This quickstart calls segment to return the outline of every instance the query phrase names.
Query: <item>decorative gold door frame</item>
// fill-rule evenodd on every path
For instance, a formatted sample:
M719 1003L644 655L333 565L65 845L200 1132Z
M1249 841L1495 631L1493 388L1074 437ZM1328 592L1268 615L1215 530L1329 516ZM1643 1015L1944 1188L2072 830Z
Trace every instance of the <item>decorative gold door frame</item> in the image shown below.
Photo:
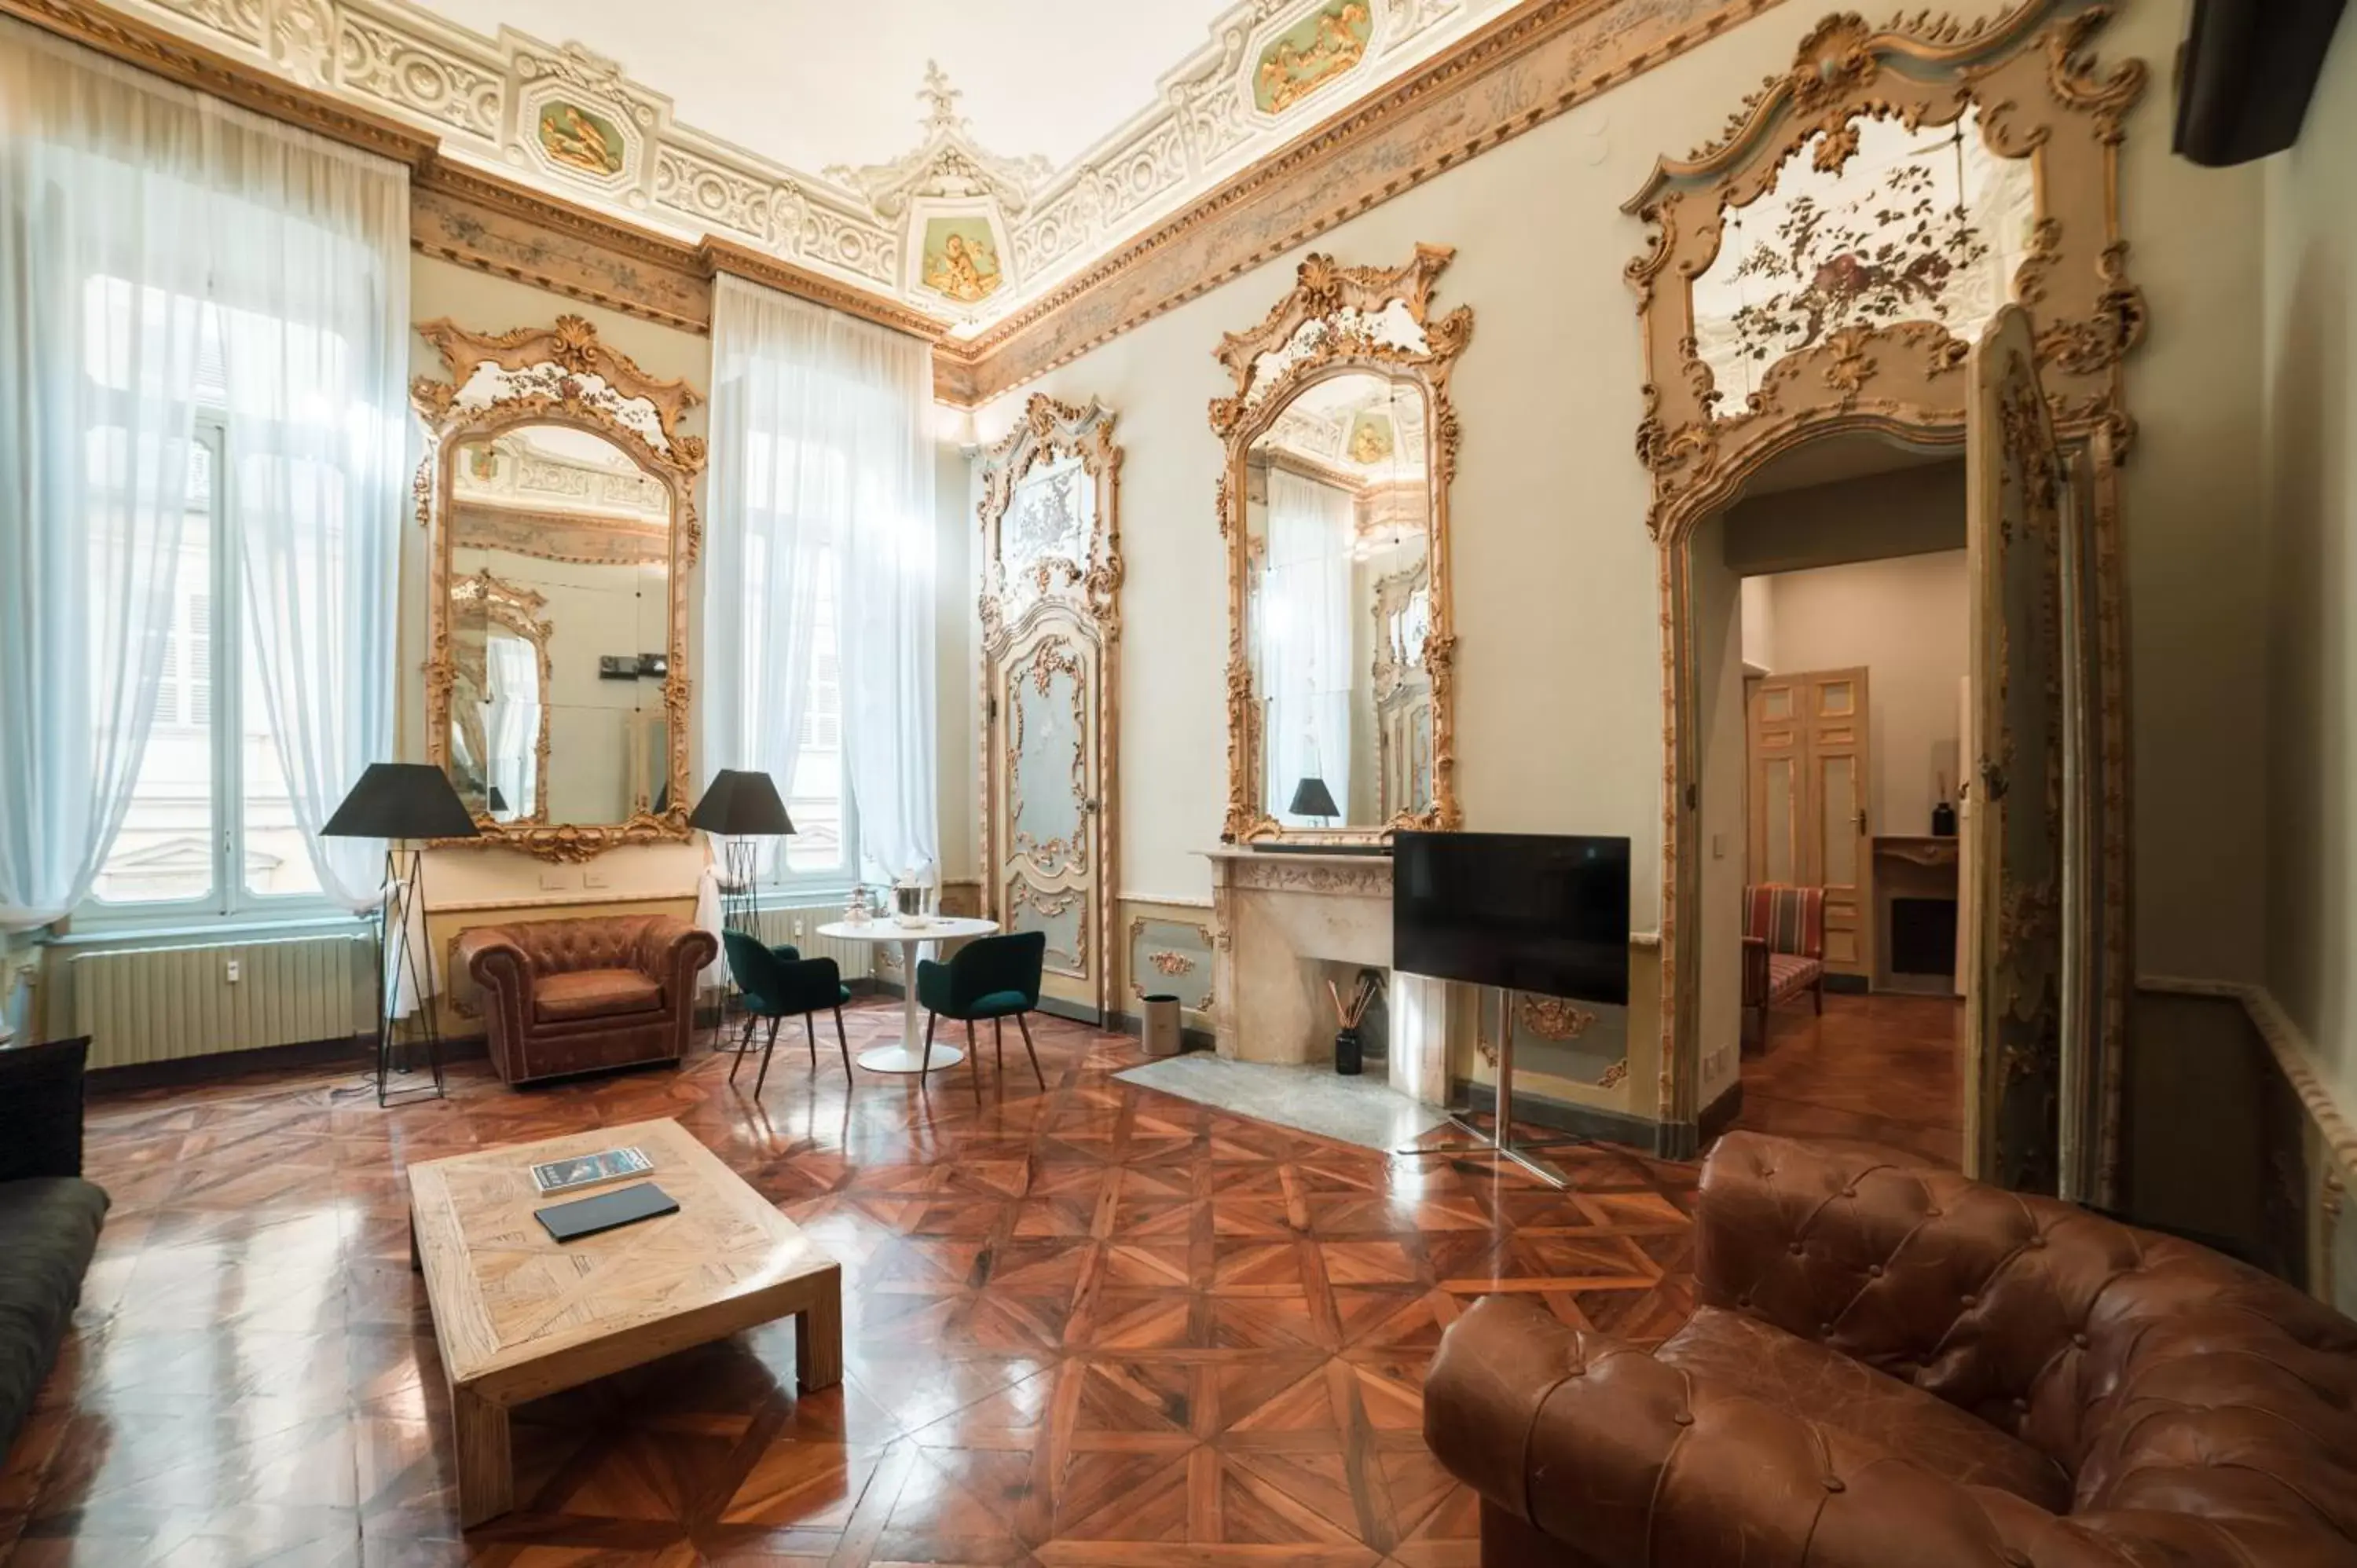
M1786 161L1816 142L1815 167L1837 173L1857 151L1858 119L1896 119L1910 129L1950 125L1977 107L1985 143L1998 157L2032 159L2037 215L2029 252L2012 274L2012 297L2036 315L2039 367L2061 436L2086 451L2093 483L2102 875L2085 938L2101 956L2099 1137L2092 1197L2107 1197L2117 1165L2119 1075L2129 972L2128 768L2117 466L2134 435L2123 367L2147 324L2118 230L2117 163L2125 117L2147 83L2141 60L2099 68L2091 47L2111 12L2081 0L2027 0L2002 16L1974 25L1926 14L1894 30L1875 31L1855 14L1829 16L1801 42L1792 67L1746 101L1720 140L1682 160L1664 159L1624 209L1652 227L1651 247L1626 268L1637 294L1648 371L1635 446L1653 479L1646 526L1661 549L1665 721L1660 1073L1656 1107L1666 1150L1690 1150L1699 1110L1699 971L1685 948L1702 872L1688 801L1699 789L1695 625L1691 585L1691 537L1697 523L1733 501L1749 478L1777 457L1825 436L1874 433L1920 447L1963 449L1972 396L1965 368L1970 345L1933 320L1841 328L1773 363L1742 409L1721 416L1713 372L1700 352L1693 285L1718 258L1725 214L1770 192Z
M693 493L706 456L704 437L679 433L678 420L702 400L684 381L654 377L599 339L591 322L566 314L551 328L523 328L495 336L476 334L444 317L416 328L437 351L450 379L415 378L410 394L427 437L413 487L418 524L429 530L429 642L425 676L427 761L447 768L449 712L456 678L448 613L455 463L461 445L530 424L564 424L598 436L622 450L670 491L667 671L663 692L669 749L668 809L640 811L619 824L501 822L478 812L479 838L440 841L456 846L514 848L550 861L584 861L619 844L688 839L691 690L687 634L689 576L700 550L701 530ZM487 398L468 389L486 365L508 373Z
M979 681L984 730L979 780L984 842L983 913L1011 927L1018 901L1056 915L1070 905L1056 890L1010 896L1006 867L1026 846L1018 844L1002 784L1012 780L1020 740L1013 704L1000 705L1011 656L1051 657L1054 643L1082 644L1093 668L1093 694L1082 720L1092 753L1081 759L1094 770L1094 795L1082 804L1080 845L1046 847L1054 858L1084 862L1095 893L1094 908L1080 923L1089 1004L1103 1016L1114 1013L1114 908L1118 899L1117 685L1121 588L1125 569L1120 547L1119 477L1123 453L1113 438L1117 416L1092 399L1084 408L1034 392L1017 425L986 456L977 514L983 535L984 580L978 606L983 635ZM1007 521L1023 483L1036 469L1073 459L1092 499L1086 539L1007 564Z
M1387 841L1394 829L1454 830L1463 822L1454 785L1453 714L1454 647L1448 497L1461 434L1448 386L1455 362L1470 339L1474 314L1464 305L1435 318L1430 313L1432 285L1455 254L1452 247L1419 243L1410 263L1394 269L1340 266L1329 255L1311 254L1297 268L1296 287L1255 328L1225 336L1216 356L1234 379L1235 392L1210 403L1210 425L1227 448L1215 501L1229 565L1228 766L1231 793L1221 838L1230 844L1265 840L1342 843ZM1246 465L1254 442L1269 429L1297 393L1318 381L1354 370L1418 385L1426 402L1431 623L1422 655L1432 685L1433 798L1422 811L1402 810L1381 827L1288 829L1269 815L1261 781L1260 705L1254 690L1248 605L1252 567L1248 535ZM1424 337L1421 346L1398 344L1385 335L1386 316L1401 311Z

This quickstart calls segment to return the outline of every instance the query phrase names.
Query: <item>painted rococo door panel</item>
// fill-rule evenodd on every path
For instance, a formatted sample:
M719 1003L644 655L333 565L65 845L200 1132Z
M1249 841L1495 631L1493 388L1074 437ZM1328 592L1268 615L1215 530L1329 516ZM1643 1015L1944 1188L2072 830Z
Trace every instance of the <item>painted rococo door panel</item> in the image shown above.
M2065 901L2076 878L2066 871L2063 533L2068 478L2038 374L2034 335L2027 313L2009 306L1995 317L1971 355L1974 403L1967 429L1968 542L1975 573L1971 628L1976 746L1966 864L1975 878L1968 942L1967 1039L1976 1045L1977 1069L1967 1082L1966 1138L1982 1176L2010 1188L2052 1193L2061 1187L2065 1031Z
M1035 393L1017 428L988 456L980 510L985 562L981 606L983 645L985 911L1008 930L1045 933L1044 993L1100 1020L1110 1015L1116 832L1114 692L1121 573L1117 510L1119 449L1112 441L1114 416L1092 402L1083 410Z

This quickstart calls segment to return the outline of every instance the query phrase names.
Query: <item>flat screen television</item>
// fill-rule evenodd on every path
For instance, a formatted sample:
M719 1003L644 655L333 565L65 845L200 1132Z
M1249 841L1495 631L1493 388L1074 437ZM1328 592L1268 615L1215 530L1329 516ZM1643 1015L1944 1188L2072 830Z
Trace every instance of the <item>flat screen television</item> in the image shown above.
M1401 832L1394 836L1393 850L1394 966L1403 972L1475 984L1619 1005L1629 1002L1630 841L1627 837Z

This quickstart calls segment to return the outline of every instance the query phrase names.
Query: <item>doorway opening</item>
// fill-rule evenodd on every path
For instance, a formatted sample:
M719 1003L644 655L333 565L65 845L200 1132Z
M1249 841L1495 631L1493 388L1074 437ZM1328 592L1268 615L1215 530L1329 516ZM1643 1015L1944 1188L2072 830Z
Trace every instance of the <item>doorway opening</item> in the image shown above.
M1772 459L1693 532L1690 560L1696 628L1698 828L1703 875L1702 1078L1721 1089L1706 1133L1736 1126L1805 1138L1870 1140L1953 1168L1963 1165L1966 899L1972 884L1962 774L1971 755L1971 605L1964 461L1955 447L1910 446L1887 435L1858 434L1823 438Z

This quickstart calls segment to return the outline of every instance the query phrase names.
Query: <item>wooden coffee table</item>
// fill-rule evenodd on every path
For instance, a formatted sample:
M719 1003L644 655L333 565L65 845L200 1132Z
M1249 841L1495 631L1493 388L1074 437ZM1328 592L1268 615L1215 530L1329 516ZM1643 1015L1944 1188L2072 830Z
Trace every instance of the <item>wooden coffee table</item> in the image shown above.
M514 1506L509 1408L791 1314L797 1317L797 1376L802 1390L830 1388L841 1380L840 1266L673 1120L655 1120L432 1161L410 1167L413 1260L422 1268L452 1403L461 1525L473 1526ZM651 1179L681 1205L679 1211L561 1245L533 1218L536 1208ZM650 1174L556 1196L535 1191L529 1167L545 1160L627 1145L640 1147L654 1163Z

